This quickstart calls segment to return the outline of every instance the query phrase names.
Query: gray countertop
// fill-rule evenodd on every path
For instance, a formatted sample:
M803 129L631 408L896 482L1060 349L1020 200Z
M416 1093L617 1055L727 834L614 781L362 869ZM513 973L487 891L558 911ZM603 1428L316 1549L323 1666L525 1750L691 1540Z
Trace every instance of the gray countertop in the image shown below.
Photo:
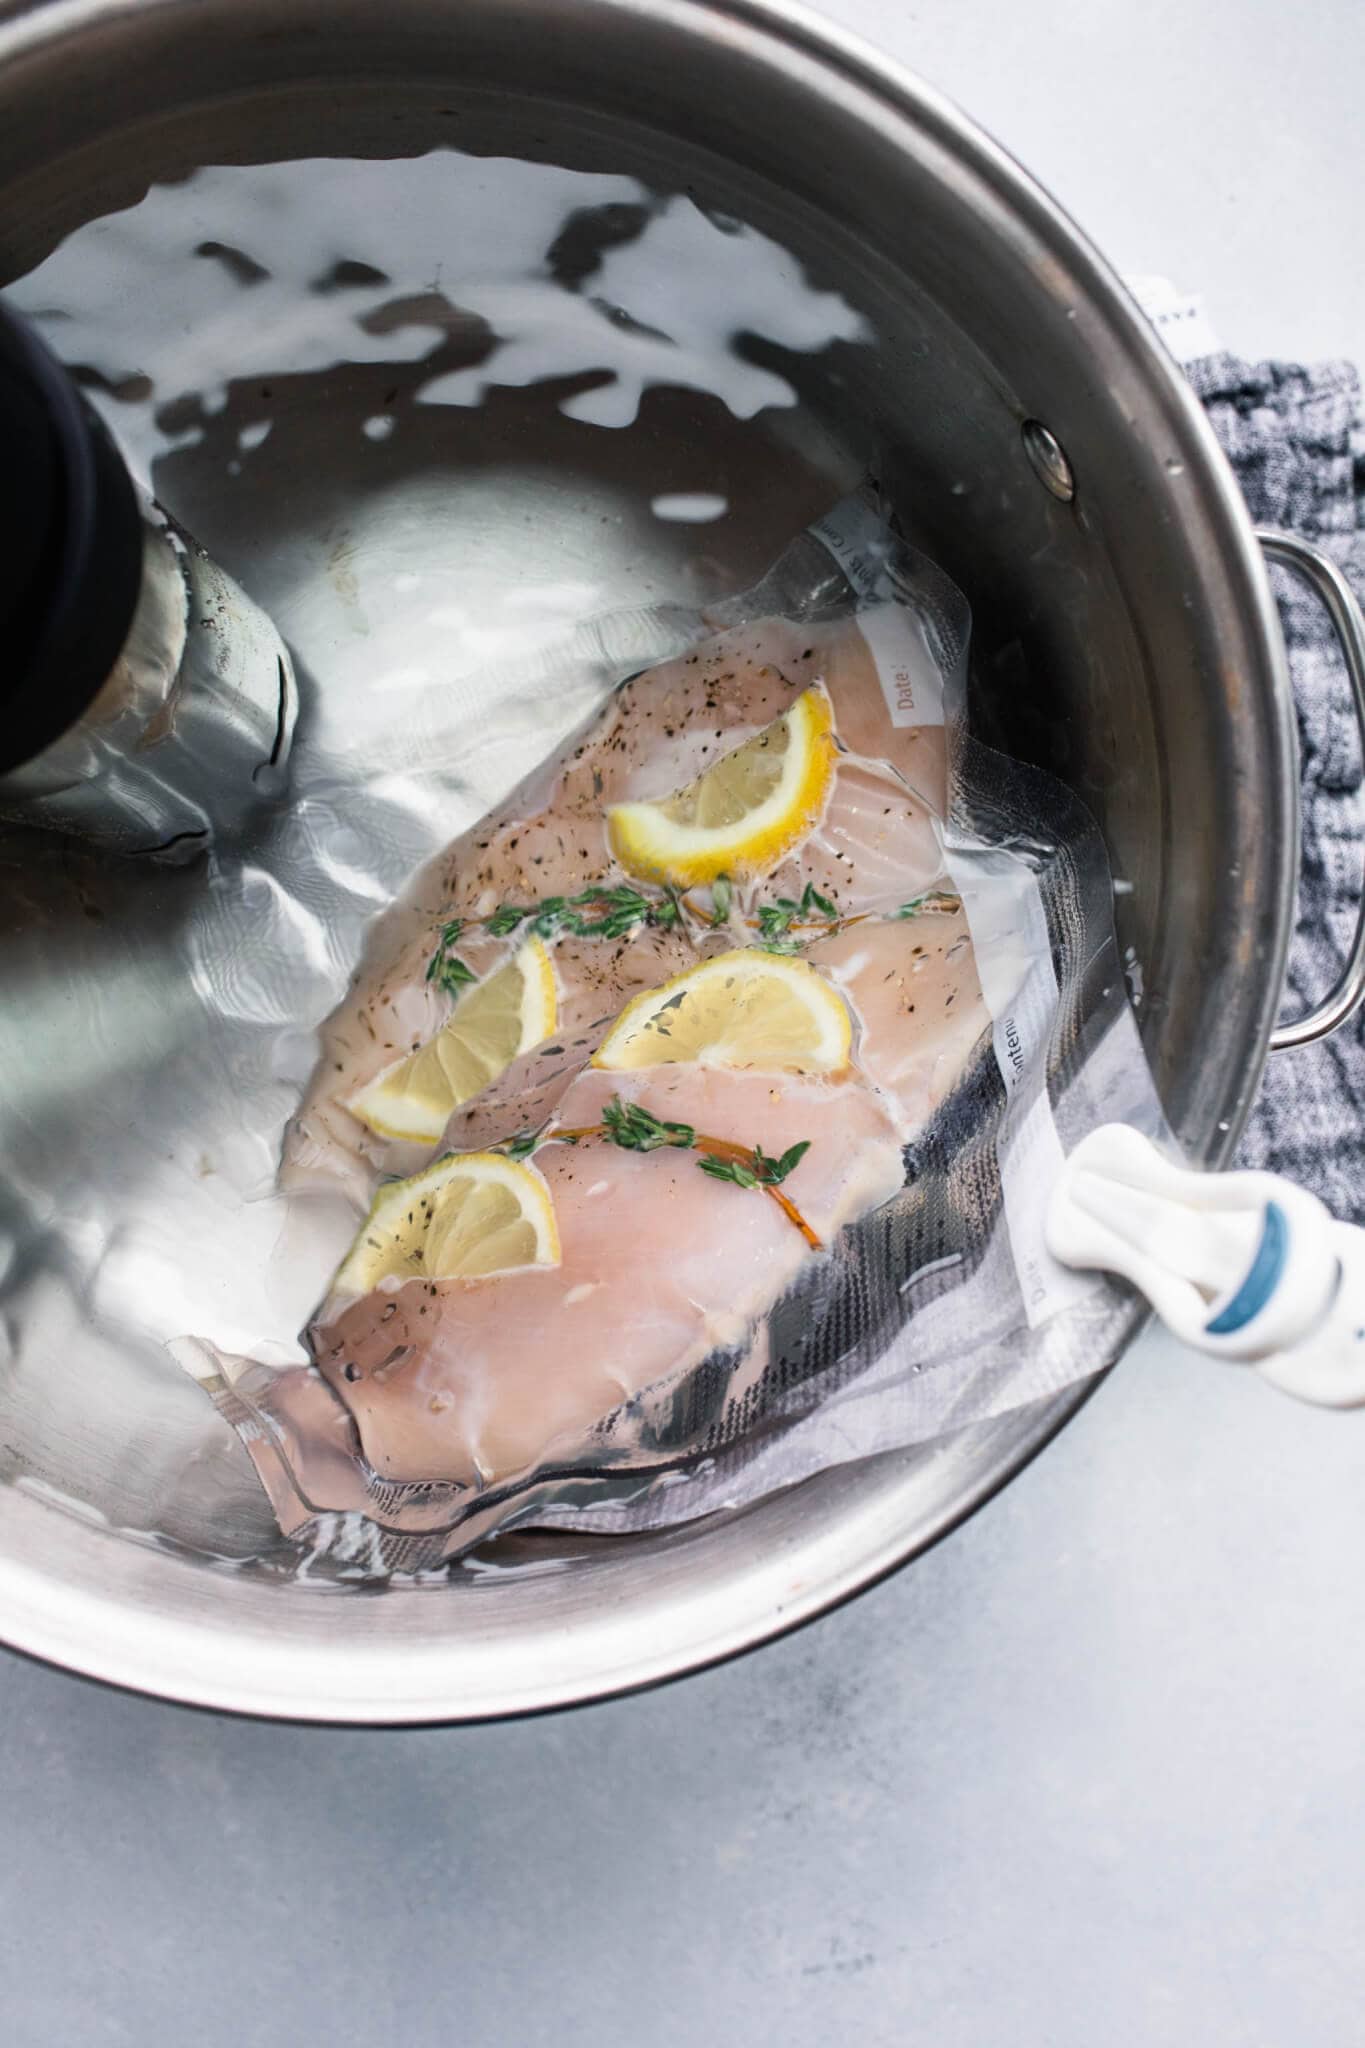
M1150 1342L1111 1379L1053 1448L973 1522L892 1582L762 1654L649 1695L553 1718L474 1730L334 1733L237 1722L110 1694L16 1659L3 1666L4 2038L15 2048L194 2041L196 2048L283 2048L296 2042L589 2044L932 2043L934 2047L1349 2048L1359 2037L1365 1687L1365 1440L1355 1419L1301 1410L1270 1391Z
M977 1518L908 1571L803 1633L742 1662L647 1696L556 1718L477 1730L337 1734L235 1722L111 1694L13 1657L0 1657L0 2027L9 2048L193 2041L196 2048L278 2048L309 2041L588 2043L931 2043L936 2047L1343 2048L1359 2039L1365 1880L1365 1420L1317 1413L1149 1339L1041 1460ZM1293 19L1263 0L1150 0L1140 9L1076 0L841 1L832 12L942 83L1041 176L1127 272L1162 271L1204 291L1224 337L1247 352L1365 356L1365 269L1334 228L1365 165L1356 97L1365 66L1365 11L1349 0L1311 0Z

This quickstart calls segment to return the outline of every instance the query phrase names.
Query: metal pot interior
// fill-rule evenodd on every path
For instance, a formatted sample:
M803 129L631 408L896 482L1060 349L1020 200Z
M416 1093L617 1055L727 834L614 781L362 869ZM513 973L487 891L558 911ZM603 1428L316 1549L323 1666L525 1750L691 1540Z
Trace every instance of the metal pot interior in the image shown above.
M589 587L603 608L750 582L792 533L873 465L890 485L911 531L967 591L974 613L973 711L982 735L1064 777L1100 819L1123 891L1115 905L1146 1044L1172 1124L1197 1159L1221 1157L1246 1112L1278 994L1293 864L1292 732L1270 599L1232 483L1184 386L1104 269L1023 175L933 96L764 7L468 0L461 4L206 0L129 9L88 3L11 13L0 27L0 283L20 278L75 229L205 165L415 157L441 149L631 178L762 230L861 316L867 337L802 351L754 333L739 353L789 380L800 402L741 419L709 391L652 386L633 425L608 429L564 416L562 381L498 387L476 408L413 405L431 362L389 360L236 379L198 438L160 459L160 497L280 623L312 691L363 691L377 659L419 658L400 575L442 574L453 604L499 616L523 585ZM445 1583L361 1597L214 1562L229 1500L242 1554L270 1531L241 1454L190 1383L154 1356L89 1400L103 1361L98 1317L66 1309L0 1374L0 1636L85 1672L208 1704L306 1717L390 1720L466 1718L564 1703L674 1674L792 1626L916 1553L1013 1472L1077 1405L1078 1389L926 1449L826 1475L731 1518L628 1541L520 1538ZM158 984L159 947L199 886L192 872L149 878L73 851L57 864L13 830L3 836L5 1033L18 1050L0 1082L0 1145L26 1207L80 1175L122 1172L116 1116L155 1114L152 1010L173 1000ZM61 1036L61 992L99 980L106 1026L81 1048ZM1075 474L1074 499L1053 496L1029 459L1027 421L1052 432ZM458 306L462 236L458 218L428 223L444 301ZM704 527L655 517L660 494L719 492L729 509ZM392 275L395 300L430 293L431 272ZM270 439L230 470L264 402ZM1133 1316L1117 1310L1101 1370L1132 1335ZM463 363L470 337L455 319L439 345ZM689 288L718 289L702 262Z

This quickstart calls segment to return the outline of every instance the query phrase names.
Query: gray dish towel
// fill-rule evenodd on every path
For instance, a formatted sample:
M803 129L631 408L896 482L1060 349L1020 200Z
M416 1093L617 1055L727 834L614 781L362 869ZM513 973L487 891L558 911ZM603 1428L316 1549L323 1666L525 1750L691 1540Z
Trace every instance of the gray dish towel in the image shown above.
M1297 532L1325 547L1365 596L1365 432L1360 419L1360 384L1354 367L1337 361L1309 368L1216 355L1188 363L1186 371L1237 474L1254 520ZM1274 576L1294 684L1301 755L1304 868L1283 1014L1297 1014L1323 995L1336 978L1349 947L1360 903L1365 820L1361 756L1349 686L1325 612L1300 580L1277 569ZM1275 1170L1317 1193L1340 1218L1365 1222L1365 1019L1359 1015L1323 1044L1273 1056L1242 1146L1238 1163Z

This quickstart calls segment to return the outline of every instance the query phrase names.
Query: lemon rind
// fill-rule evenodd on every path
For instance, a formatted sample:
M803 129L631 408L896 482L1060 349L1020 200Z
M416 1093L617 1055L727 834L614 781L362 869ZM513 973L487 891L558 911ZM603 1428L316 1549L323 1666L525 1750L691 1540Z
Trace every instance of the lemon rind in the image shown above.
M768 954L757 948L741 948L718 954L653 989L642 991L625 1006L590 1062L596 1068L612 1072L647 1071L645 1064L619 1063L611 1058L613 1046L625 1047L653 1015L681 993L738 971L748 980L763 974L805 995L814 987L821 991L818 1001L809 1004L810 1013L823 1023L818 1059L798 1068L783 1066L773 1069L823 1075L837 1073L847 1066L852 1051L852 1020L845 997L809 963ZM686 1062L658 1061L652 1065L691 1064L764 1070L755 1063L726 1061L703 1053Z
M809 686L782 715L799 744L788 746L788 764L776 789L737 826L708 828L676 823L668 818L663 807L677 796L617 804L607 810L608 841L617 860L636 878L683 887L701 886L724 874L739 882L770 872L808 837L823 816L833 785L837 755L832 706L823 685Z
M549 947L536 935L531 935L480 979L480 988L514 961L521 962L525 989L538 992L539 1005L523 1002L520 1040L507 1065L553 1035L558 1019L558 988ZM384 1101L384 1082L434 1041L439 1032L421 1046L391 1062L369 1082L344 1100L346 1109L374 1135L386 1141L436 1144L443 1134L451 1113L462 1104L458 1101L437 1120L415 1117L405 1124L391 1118L376 1116L368 1105ZM507 1070L505 1066L487 1077L485 1087ZM394 1107L401 1107L405 1098L395 1097ZM534 966L534 976L527 970L528 959Z
M476 1180L495 1180L517 1194L522 1215L533 1224L538 1256L528 1265L498 1269L500 1273L559 1265L563 1255L551 1191L541 1174L524 1162L511 1160L499 1152L451 1153L414 1175L385 1185L377 1192L364 1222L334 1279L332 1293L360 1297L375 1290L385 1276L383 1270L368 1271L362 1247L367 1236L385 1228L385 1217L401 1209L421 1190L437 1190L474 1167ZM379 1255L376 1247L370 1261L377 1261ZM534 1197L528 1206L526 1195Z

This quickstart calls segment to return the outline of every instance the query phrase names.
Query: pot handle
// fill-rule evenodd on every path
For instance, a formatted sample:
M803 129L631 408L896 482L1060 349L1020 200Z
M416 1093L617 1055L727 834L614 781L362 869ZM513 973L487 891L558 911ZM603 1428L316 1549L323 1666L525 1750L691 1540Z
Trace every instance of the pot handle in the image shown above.
M1300 574L1323 604L1337 636L1350 684L1362 747L1365 751L1365 615L1343 572L1321 549L1293 534L1257 528L1257 538L1267 559ZM1365 997L1365 893L1362 889L1361 907L1348 957L1332 990L1302 1017L1276 1026L1269 1041L1271 1051L1282 1051L1312 1044L1330 1035L1354 1014Z

